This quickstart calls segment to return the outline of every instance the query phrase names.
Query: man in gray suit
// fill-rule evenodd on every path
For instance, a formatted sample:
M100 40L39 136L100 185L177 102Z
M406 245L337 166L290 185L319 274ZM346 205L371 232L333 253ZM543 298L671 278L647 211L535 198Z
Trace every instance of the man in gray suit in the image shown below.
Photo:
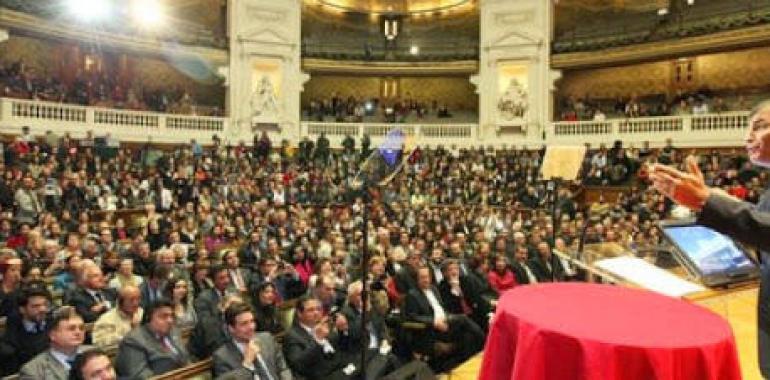
M238 379L253 379L256 374L261 380L292 380L292 375L284 359L282 352L270 333L255 333L256 324L253 312L246 303L233 303L225 310L225 319L228 331L232 338L222 345L213 355L213 373L215 378Z
M23 380L35 380L39 379L54 380L67 380L73 363L78 353L86 348L83 344L85 337L85 325L82 317L78 315L73 307L65 306L56 311L53 315L49 328L50 348L39 354L21 368L19 378Z
M175 323L174 306L172 302L164 298L151 303L145 314L145 323L131 331L120 343L116 359L116 369L120 379L135 379L140 380L163 374L185 366L191 362L191 358L185 349L178 332L173 328Z

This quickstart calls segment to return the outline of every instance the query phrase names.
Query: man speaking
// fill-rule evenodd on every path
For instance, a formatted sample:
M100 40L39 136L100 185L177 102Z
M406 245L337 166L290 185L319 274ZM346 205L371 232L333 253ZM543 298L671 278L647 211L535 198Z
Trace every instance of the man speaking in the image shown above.
M655 165L650 169L650 177L655 188L678 204L699 212L697 223L704 225L758 249L758 256L761 266L761 279L758 303L758 331L759 365L762 376L766 379L770 379L770 189L765 190L757 205L741 201L722 192L705 185L703 176L694 157L690 156L686 161L687 172L683 172L667 166ZM764 101L752 110L749 120L749 127L746 138L746 147L749 159L756 165L766 168L770 167L770 101Z

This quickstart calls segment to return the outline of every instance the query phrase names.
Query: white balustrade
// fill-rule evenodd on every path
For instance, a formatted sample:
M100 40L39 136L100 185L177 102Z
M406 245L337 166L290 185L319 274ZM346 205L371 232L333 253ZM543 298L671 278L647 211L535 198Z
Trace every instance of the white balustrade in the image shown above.
M544 141L541 133L508 133L502 138L499 133L480 133L478 124L403 124L381 123L335 123L301 122L300 135L315 139L323 132L334 146L339 146L347 134L359 140L365 133L370 136L373 144L378 144L392 129L400 129L413 143L425 146L443 145L459 147L517 145L538 146L542 144L577 145L588 143L593 145L606 144L619 140L638 146L646 140L653 146L663 145L669 137L678 146L742 146L748 119L748 111L699 115L614 119L600 121L554 122L544 132ZM41 134L46 130L51 130L58 134L69 133L74 137L83 136L89 129L99 136L108 133L122 141L144 141L151 139L158 142L179 143L194 139L208 143L214 133L233 143L240 140L251 142L253 133L250 128L228 128L237 124L224 117L208 117L92 107L40 101L0 98L0 132L16 133L24 126L30 126L35 134ZM293 133L283 130L276 138Z
M554 122L546 138L546 143L551 143L563 145L573 145L589 143L595 146L599 144L610 144L617 140L623 141L628 145L633 144L637 146L646 141L655 147L664 144L667 139L671 139L677 146L735 146L742 145L746 128L748 124L748 111L743 111L698 115L613 119L601 121Z
M194 138L204 142L209 141L213 133L224 133L228 124L226 118L179 115L151 112L80 106L60 103L6 98L0 98L0 124L4 132L14 132L27 125L39 134L46 130L50 130L58 134L69 133L74 137L84 136L87 130L91 130L98 135L109 133L122 141L145 141L149 139L160 142L186 142Z

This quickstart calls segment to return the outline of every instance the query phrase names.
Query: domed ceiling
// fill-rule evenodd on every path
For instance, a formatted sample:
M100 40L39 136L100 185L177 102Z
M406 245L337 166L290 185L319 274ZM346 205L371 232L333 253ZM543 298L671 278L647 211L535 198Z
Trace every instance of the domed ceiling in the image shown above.
M452 13L473 10L476 6L478 0L305 0L306 5L314 5L326 8L331 11L353 13L376 15L384 14L407 15L415 15Z

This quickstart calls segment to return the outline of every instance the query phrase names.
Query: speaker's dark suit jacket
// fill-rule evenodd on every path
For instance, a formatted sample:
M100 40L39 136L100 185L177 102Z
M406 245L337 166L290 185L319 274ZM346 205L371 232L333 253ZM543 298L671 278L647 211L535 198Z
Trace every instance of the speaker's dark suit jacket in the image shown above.
M213 353L213 371L215 379L221 376L225 378L240 379L253 379L255 373L242 365L243 359L243 355L233 340L229 340ZM260 355L272 379L277 380L292 380L292 375L284 359L283 354L275 340L269 333L258 333L255 338L259 344L260 350ZM258 360L255 360L254 366L259 365Z
M761 373L764 378L770 378L770 190L766 190L762 195L758 205L754 205L716 194L709 197L697 219L697 223L709 227L743 243L758 248L758 257L761 262L761 278L758 302L758 323L759 363Z

